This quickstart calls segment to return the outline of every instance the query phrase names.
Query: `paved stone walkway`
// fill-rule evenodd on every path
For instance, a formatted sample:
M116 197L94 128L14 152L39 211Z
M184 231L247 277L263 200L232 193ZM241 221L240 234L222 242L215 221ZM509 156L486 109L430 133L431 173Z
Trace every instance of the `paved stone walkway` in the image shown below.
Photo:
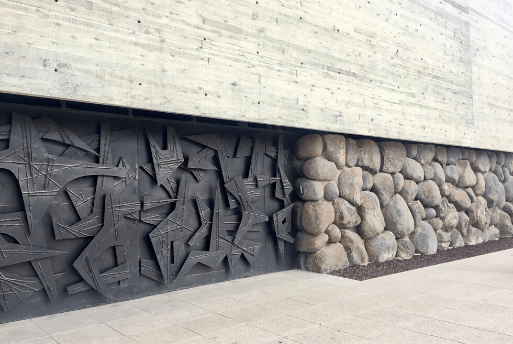
M460 343L513 344L513 250L508 250L362 282L299 271L289 271L222 283L158 295L137 300L0 325L0 343L34 343L41 344L96 343L115 344L152 343L210 344L217 343L280 343L284 344L311 343L386 343L401 344Z

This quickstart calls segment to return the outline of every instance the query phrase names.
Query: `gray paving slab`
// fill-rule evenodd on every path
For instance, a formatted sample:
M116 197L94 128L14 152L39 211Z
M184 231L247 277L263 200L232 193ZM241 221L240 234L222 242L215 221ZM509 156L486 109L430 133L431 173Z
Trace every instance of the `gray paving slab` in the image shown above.
M245 344L350 343L372 344L441 343L450 344L513 343L513 250L509 250L360 282L337 277L294 270L253 277L156 295L136 300L4 324L0 325L0 343L55 344L86 344L90 343L111 344L169 343L192 344L234 343Z

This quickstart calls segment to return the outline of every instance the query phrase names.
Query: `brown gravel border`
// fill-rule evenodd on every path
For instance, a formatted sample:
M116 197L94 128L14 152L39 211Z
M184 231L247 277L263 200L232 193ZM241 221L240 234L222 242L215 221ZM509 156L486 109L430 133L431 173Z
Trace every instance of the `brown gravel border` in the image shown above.
M513 248L513 238L505 238L473 246L466 246L459 248L455 248L438 252L432 255L416 255L408 260L394 260L381 263L372 263L366 266L352 266L345 269L331 272L330 275L342 277L361 281L398 273L434 265L472 257L495 252Z

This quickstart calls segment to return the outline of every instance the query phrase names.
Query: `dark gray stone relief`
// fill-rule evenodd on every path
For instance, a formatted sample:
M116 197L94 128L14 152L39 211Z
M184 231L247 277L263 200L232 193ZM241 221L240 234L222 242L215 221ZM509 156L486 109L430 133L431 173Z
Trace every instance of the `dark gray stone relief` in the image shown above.
M212 125L196 126L181 122L146 120L92 115L87 118L61 112L56 114L30 107L19 110L25 115L14 113L8 106L0 109L0 267L0 305L5 313L0 318L0 323L13 320L124 300L166 291L290 268L294 267L295 253L291 232L292 186L288 177L294 177L287 163L288 153L284 146L283 134Z

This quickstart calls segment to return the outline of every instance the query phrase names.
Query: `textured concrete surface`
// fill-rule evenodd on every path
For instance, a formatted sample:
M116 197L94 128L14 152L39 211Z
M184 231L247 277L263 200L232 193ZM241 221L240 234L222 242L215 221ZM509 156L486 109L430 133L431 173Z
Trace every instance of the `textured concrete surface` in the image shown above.
M513 249L490 254L361 282L296 270L277 273L152 296L137 300L0 325L0 343L35 343L39 344L62 343L107 343L111 344L148 343L283 343L394 343L513 343Z

